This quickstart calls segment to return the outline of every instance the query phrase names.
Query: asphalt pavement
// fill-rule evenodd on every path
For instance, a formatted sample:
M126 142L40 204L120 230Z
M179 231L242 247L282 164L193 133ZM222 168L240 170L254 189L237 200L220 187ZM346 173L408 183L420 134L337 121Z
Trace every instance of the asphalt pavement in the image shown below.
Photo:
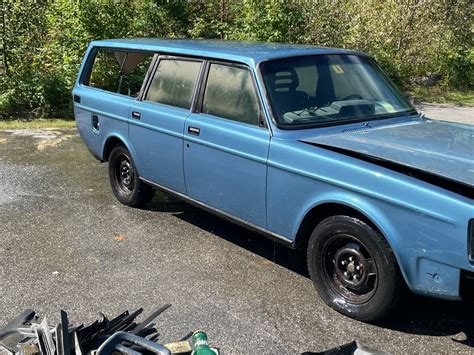
M308 351L321 351L355 340L373 348L396 353L474 353L474 307L469 303L441 301L407 295L398 312L389 319L378 324L367 324L350 319L331 310L317 297L306 271L304 254L284 248L262 237L162 193L157 193L153 201L143 209L126 208L115 199L108 184L107 165L94 161L74 129L0 131L0 327L25 308L33 308L54 324L59 320L59 309L65 309L74 323L86 323L97 319L100 311L112 316L141 307L148 313L166 303L172 303L172 307L158 318L157 324L162 342L177 340L190 331L198 328L206 330L212 344L219 347L224 354L297 353Z

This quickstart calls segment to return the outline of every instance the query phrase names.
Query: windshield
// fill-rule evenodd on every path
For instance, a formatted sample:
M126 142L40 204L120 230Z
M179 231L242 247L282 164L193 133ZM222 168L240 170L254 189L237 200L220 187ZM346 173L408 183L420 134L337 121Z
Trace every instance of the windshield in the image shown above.
M416 113L414 109L374 63L370 58L354 55L320 55L316 56L295 57L269 61L261 64L261 69L265 84L273 111L278 124L282 126L298 128L311 127L322 124L332 124L383 118Z

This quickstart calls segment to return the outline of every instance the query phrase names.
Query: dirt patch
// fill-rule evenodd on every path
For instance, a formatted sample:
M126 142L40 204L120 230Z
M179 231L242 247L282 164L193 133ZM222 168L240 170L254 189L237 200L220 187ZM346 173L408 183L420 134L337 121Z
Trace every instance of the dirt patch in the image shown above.
M46 128L44 129L20 129L4 130L12 135L10 136L31 137L35 139L36 149L40 151L44 150L44 149L56 147L73 137L76 137L72 130L52 128ZM5 138L0 139L0 143L4 143L8 140Z

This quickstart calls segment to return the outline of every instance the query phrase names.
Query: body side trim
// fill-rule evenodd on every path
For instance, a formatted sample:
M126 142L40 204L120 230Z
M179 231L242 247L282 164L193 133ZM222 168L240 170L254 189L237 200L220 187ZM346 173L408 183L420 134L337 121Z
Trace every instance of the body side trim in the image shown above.
M222 146L203 141L198 138L194 138L193 136L187 135L185 137L186 142L187 141L193 142L195 143L213 148L227 153L247 159L259 162L260 163L267 163L267 159L262 158L258 158L252 155L247 154L231 149L223 147Z
M91 107L89 107L79 104L75 103L74 106L76 106L76 107L84 110L93 113L103 116L120 121L128 123L129 121L129 119L128 118L124 118L120 116L116 115L106 112L95 109Z
M363 194L381 200L394 204L406 209L412 210L416 210L416 212L424 214L447 223L454 224L453 220L447 217L425 209L405 203L403 201L392 198L375 193L369 190L346 183L338 181L316 174L303 171L276 163L270 160L266 163L270 166L281 170L286 171L321 181L344 188L348 190Z
M129 124L142 127L150 130L155 131L171 136L179 138L183 138L183 134L168 130L155 126L147 124L142 122L136 121L129 121Z

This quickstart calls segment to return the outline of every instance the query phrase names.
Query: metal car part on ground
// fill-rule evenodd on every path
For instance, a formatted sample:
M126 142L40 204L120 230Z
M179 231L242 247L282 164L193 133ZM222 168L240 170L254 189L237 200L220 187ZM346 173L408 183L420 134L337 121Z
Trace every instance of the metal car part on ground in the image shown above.
M66 311L60 310L60 323L53 327L49 325L46 317L39 321L39 317L34 310L28 309L22 312L5 326L0 329L0 355L79 355L86 354L97 355L120 354L129 355L152 354L164 355L179 354L204 355L219 355L219 348L210 347L207 334L202 329L187 334L177 342L162 344L157 342L159 335L153 320L172 305L166 304L151 314L141 322L137 323L135 319L143 312L143 308L131 313L127 311L110 320L101 312L101 318L86 326L82 324L76 325L70 324ZM363 346L358 342L354 341L323 352L306 352L302 354L318 354L333 355L337 354L382 355L386 353ZM187 339L191 338L191 344Z

